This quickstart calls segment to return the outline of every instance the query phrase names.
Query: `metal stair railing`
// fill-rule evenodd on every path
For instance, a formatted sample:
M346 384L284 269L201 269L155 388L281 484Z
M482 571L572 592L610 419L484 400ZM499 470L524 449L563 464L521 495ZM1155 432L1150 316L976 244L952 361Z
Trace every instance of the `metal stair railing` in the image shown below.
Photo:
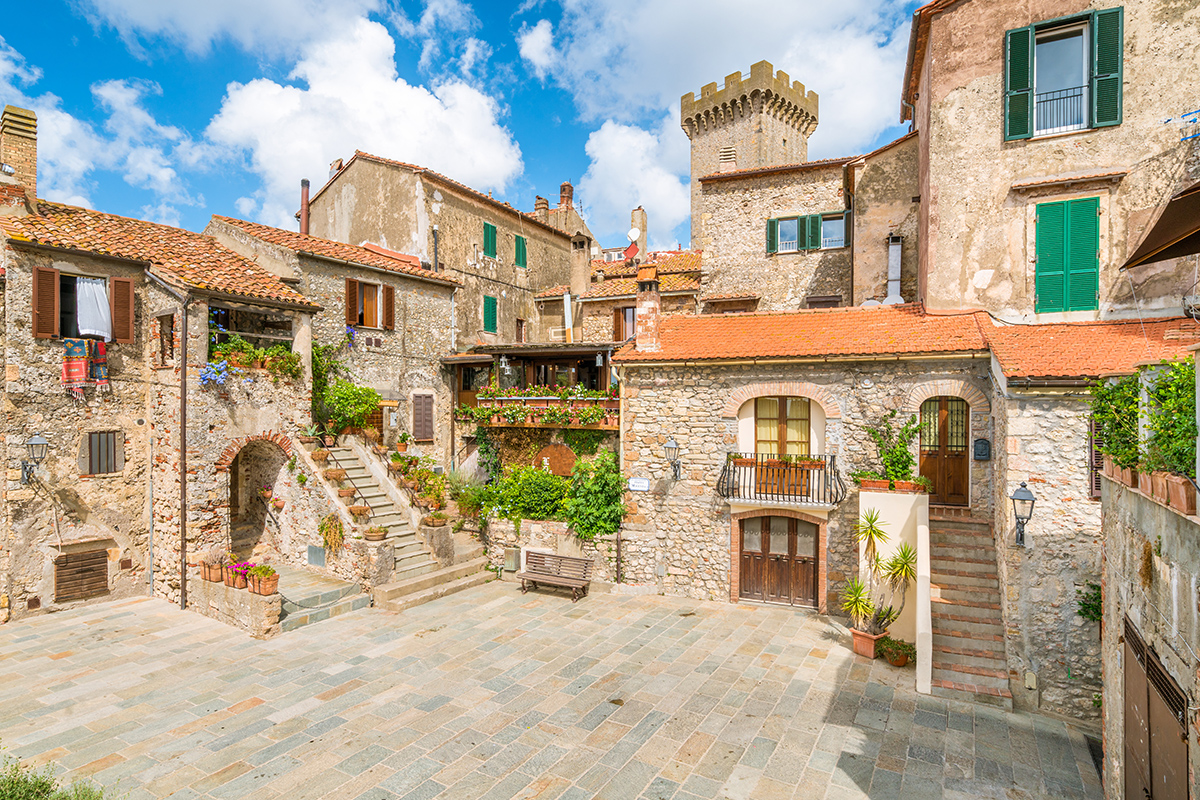
M330 448L329 451L329 457L336 463L338 467L347 473L345 480L347 480L356 491L351 500L359 500L370 509L368 517L372 519L375 517L375 510L365 495L362 489L348 473L349 471L342 462Z

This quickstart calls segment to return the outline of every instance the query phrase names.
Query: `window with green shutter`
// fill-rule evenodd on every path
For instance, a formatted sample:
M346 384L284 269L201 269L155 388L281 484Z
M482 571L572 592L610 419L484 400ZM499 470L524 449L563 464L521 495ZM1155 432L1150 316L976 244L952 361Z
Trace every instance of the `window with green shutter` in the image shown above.
M1122 115L1123 10L1115 7L1007 31L1005 37L1004 118L1004 137L1006 141L1120 124Z
M494 333L498 332L498 302L496 297L492 296L484 296L483 319L483 327L485 332Z
M527 249L526 238L519 235L515 237L515 263L517 267L523 268L527 268Z
M785 253L807 250L834 249L846 246L846 232L849 222L849 211L837 212L775 218L767 219L767 253Z
M1035 309L1039 313L1092 310L1098 309L1099 237L1098 198L1084 198L1075 200L1038 204L1036 208L1036 246Z
M493 224L484 222L484 237L483 248L485 257L495 258L497 254L497 229Z

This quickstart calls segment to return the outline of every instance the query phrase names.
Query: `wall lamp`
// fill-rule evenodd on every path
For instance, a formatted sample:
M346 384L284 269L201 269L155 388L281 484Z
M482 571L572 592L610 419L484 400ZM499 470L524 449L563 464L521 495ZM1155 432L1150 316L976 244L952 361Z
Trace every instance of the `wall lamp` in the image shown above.
M25 444L29 459L21 461L21 484L26 485L34 479L34 474L37 467L47 456L50 443L42 434L34 434Z
M1009 498L1013 501L1014 513L1017 527L1015 545L1025 547L1025 524L1031 519L1036 499L1034 495L1027 487L1024 481L1020 485Z
M674 480L679 480L681 467L679 457L679 447L672 437L664 445L664 454L667 461L671 466Z

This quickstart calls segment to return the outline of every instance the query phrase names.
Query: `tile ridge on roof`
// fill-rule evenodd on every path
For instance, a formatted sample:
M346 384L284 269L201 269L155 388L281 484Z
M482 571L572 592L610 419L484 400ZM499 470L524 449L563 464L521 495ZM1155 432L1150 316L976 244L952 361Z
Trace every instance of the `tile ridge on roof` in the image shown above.
M826 166L842 165L863 157L862 155L847 156L787 164L748 168L740 170L733 170L726 172L710 173L697 179L701 181L740 177L773 172L795 171Z

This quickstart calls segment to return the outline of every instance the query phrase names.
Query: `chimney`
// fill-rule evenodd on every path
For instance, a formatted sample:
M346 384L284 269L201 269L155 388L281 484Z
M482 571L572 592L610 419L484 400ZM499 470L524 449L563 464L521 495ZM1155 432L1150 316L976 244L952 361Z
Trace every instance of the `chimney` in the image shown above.
M300 221L300 233L306 235L309 233L309 219L310 209L309 196L310 182L306 177L301 182Z
M648 255L647 244L647 228L648 220L647 215L643 208L639 206L631 212L631 228L637 228L640 232L639 236L636 242L639 251L636 257L644 261L646 260Z
M636 350L640 352L654 352L660 350L659 325L661 313L661 300L656 266L639 268L637 279L636 318Z
M587 292L590 276L590 253L591 241L588 237L580 235L573 237L570 267L570 288L572 295L581 296Z
M573 185L568 181L564 181L560 186L560 199L559 208L568 208L572 206L573 196Z
M549 214L549 209L548 200L540 196L535 196L535 205L534 210L536 219L544 224L548 224Z
M33 111L6 104L0 119L0 163L6 164L14 170L13 176L25 189L31 204L37 197L37 117Z

